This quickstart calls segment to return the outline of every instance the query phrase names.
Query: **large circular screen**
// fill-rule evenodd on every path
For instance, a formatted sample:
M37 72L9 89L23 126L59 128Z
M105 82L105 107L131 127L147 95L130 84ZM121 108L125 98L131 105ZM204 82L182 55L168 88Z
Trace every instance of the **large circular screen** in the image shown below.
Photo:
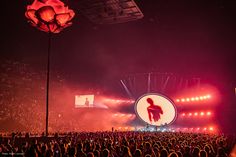
M147 123L151 125L160 126L168 125L169 124L173 122L176 118L177 112L174 103L168 98L167 97L160 94L155 94L157 93L153 94L147 94L140 97L136 102L135 108L136 112L136 113L140 119Z

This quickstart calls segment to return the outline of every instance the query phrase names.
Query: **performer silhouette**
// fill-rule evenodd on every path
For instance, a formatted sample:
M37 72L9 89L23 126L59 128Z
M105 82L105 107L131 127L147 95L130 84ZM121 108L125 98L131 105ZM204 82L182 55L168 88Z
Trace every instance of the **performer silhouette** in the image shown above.
M88 107L89 107L89 101L87 97L86 96L85 104L84 105Z
M160 118L160 114L163 114L163 111L161 107L156 105L154 105L154 103L152 99L151 98L147 98L147 102L151 105L147 107L148 117L149 115L149 120L151 123L153 119L154 122L157 122Z

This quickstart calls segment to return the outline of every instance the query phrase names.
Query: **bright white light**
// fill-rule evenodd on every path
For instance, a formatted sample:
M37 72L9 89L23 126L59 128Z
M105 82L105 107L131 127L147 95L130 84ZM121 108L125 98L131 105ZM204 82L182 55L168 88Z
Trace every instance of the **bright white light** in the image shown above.
M210 116L211 114L211 112L207 112L207 115Z
M94 103L94 95L76 95L75 98L75 105L76 109L78 107L92 107Z
M154 125L159 126L169 124L175 120L176 116L176 109L171 101L167 98L161 95L157 94L151 94L143 96L136 102L135 110L136 108L136 112L140 118L141 119L145 122L151 125ZM153 115L152 113L150 114L152 121L150 121L148 111L147 109L150 105L147 101L148 98L152 99L154 103L154 106L158 106L162 109L163 113L164 114L160 114L160 119L159 119L156 121L153 120Z

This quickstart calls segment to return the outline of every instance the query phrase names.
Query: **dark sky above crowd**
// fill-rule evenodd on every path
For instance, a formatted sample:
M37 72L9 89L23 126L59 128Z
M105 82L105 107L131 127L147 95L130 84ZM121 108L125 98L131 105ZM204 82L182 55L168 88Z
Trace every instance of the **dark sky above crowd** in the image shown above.
M52 70L59 71L66 74L71 82L82 83L106 84L108 80L120 79L124 74L153 71L170 72L182 75L189 75L207 78L216 82L228 82L235 83L236 35L236 5L234 1L216 0L190 0L186 1L182 0L135 0L144 15L143 19L127 23L108 25L98 25L91 22L80 12L76 1L69 0L70 8L74 9L76 13L72 26L66 29L59 34L54 35L52 41ZM15 60L28 63L34 68L44 69L46 64L46 58L48 42L48 38L47 34L36 29L29 25L24 15L27 4L31 4L32 0L3 0L1 3L1 58Z

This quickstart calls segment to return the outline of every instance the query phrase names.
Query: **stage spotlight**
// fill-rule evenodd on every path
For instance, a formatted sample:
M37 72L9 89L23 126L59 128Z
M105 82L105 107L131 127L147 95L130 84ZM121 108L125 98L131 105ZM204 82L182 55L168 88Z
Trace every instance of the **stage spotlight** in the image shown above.
M198 113L196 112L193 114L196 116L198 116Z
M183 98L180 100L183 102L185 102L185 99Z
M203 116L204 116L204 112L201 112L200 115Z
M210 116L211 114L211 112L207 112L207 115Z
M134 116L132 114L128 114L128 117L132 118L130 117Z
M199 99L199 97L195 97L195 100L198 101Z
M178 99L176 99L176 102L180 102L180 100Z
M211 98L211 95L208 95L205 97L210 98Z
M192 113L187 114L190 116L192 116Z
M195 101L195 98L193 97L192 96L191 101Z
M184 113L182 113L182 116L186 116L186 114Z
M213 127L209 127L209 130L212 131L215 129Z
M186 101L189 102L191 100L188 98L186 98Z

